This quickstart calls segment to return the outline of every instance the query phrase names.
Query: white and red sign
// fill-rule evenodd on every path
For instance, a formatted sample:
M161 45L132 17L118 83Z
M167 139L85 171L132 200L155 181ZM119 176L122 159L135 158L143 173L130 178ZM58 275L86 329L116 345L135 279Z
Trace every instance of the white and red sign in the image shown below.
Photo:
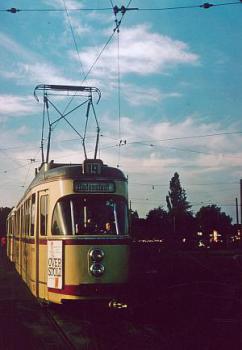
M48 277L47 284L48 288L61 289L62 289L63 281L63 242L61 241L48 241Z

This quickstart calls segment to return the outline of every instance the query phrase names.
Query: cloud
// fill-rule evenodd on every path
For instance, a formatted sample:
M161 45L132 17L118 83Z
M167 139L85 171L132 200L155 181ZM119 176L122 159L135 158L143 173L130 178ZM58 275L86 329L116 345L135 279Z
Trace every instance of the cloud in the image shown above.
M18 116L29 115L36 111L35 103L34 102L34 98L30 96L18 96L3 94L4 95L0 95L0 116L1 120L3 120L8 117L11 116Z
M108 131L104 134L107 144L112 143L114 147L107 150L103 144L104 152L113 152L117 154L118 150L123 154L127 162L131 159L132 168L136 169L136 164L139 164L139 169L142 165L142 171L149 171L148 163L152 164L152 168L157 163L157 167L155 171L159 172L161 164L163 168L176 165L177 168L191 165L197 171L205 171L212 172L216 169L231 169L238 166L242 152L241 145L241 135L231 135L227 134L210 137L198 137L200 136L218 133L223 131L218 123L202 123L191 116L180 122L162 122L140 121L138 124L136 120L126 117L121 118L121 127L122 139L126 140L126 144L118 147L119 139L117 122L106 115L101 126L103 130L117 130L117 133L108 134ZM233 142L230 141L232 136Z
M128 28L122 28L120 35L120 48L119 52L120 62L120 68L121 74L134 74L144 76L152 74L166 73L170 68L182 64L197 64L200 56L190 51L189 46L185 43L160 34L151 32L149 25L139 25ZM106 76L111 73L113 74L117 72L117 44L113 42L105 49L93 70L94 74L100 77ZM96 58L102 47L89 47L82 51L80 55L84 69L87 71ZM72 57L78 58L76 54L72 53Z
M130 104L131 105L136 106L140 106L151 105L152 103L156 103L164 100L170 98L176 98L181 97L181 94L177 92L161 92L159 89L150 87L144 87L136 85L126 84L121 84L122 95Z
M41 56L32 51L29 50L23 46L20 45L5 34L0 33L0 47L12 55L13 54L15 58L10 68L7 70L5 64L4 68L0 69L0 76L6 79L12 79L16 81L18 85L31 85L43 83L74 85L79 81L72 79L65 76L62 71L53 64L47 61ZM81 75L80 78L81 81Z
M71 0L65 0L65 5L67 9L78 9L83 7L83 6L79 1ZM64 8L64 4L63 0L45 0L44 3L46 3L48 5L57 9Z
M72 27L74 32L74 35L81 35L90 33L92 30L92 28L86 24L81 24L80 22L80 18L77 18L73 16L71 16L70 21ZM69 31L70 29L69 22L67 18L66 19L66 26L68 26Z
M21 57L21 60L25 59L26 60L30 60L32 57L33 59L35 58L32 52L31 52L22 46L17 43L17 42L13 40L7 35L1 32L0 33L0 46L2 50L9 52L15 55L17 55Z
M18 64L19 83L25 85L26 83L29 85L44 83L45 84L53 84L76 85L77 81L68 78L61 74L60 70L49 63L41 61L43 62L31 63L22 63ZM25 80L27 76L27 81Z

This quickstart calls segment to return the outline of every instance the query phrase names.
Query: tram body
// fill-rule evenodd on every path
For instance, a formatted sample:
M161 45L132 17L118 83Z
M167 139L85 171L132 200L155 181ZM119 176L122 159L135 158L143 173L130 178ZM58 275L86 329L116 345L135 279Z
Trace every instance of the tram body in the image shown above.
M11 212L8 217L7 253L10 259L15 265L16 269L31 291L37 298L51 302L60 303L71 300L110 299L117 298L125 291L128 280L129 270L130 241L128 219L128 200L127 179L120 170L103 164L101 160L87 160L81 165L72 165L51 163L42 165L22 199Z

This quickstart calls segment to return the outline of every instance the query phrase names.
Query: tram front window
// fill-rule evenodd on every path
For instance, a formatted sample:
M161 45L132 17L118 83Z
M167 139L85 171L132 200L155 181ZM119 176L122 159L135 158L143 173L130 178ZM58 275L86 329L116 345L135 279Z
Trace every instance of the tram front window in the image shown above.
M120 197L93 196L84 198L79 196L70 196L62 198L58 201L55 207L52 219L52 235L87 235L91 234L96 235L108 234L115 235L124 235L128 234L128 225L127 204L125 200Z

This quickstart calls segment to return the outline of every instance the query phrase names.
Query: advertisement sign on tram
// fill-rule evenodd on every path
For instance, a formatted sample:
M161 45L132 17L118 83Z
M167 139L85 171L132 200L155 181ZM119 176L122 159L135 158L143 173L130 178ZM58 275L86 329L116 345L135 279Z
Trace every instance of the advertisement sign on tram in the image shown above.
M63 242L61 241L48 241L48 279L47 284L48 288L61 289L62 289L63 279Z

